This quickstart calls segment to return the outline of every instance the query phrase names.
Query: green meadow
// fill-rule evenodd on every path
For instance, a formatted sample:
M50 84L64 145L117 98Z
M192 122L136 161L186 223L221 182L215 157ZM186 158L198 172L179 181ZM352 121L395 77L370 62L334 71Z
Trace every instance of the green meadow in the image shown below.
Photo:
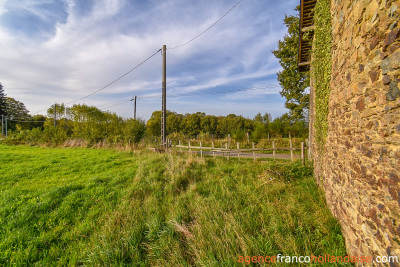
M328 254L338 256L347 254L339 225L326 206L323 193L314 182L311 169L288 161L257 161L242 159L204 158L177 154L177 152L158 154L144 150L136 151L122 151L107 149L69 148L52 148L0 145L0 265L32 266L73 266L77 265L104 266L247 266L239 261L240 256L307 255L321 255ZM249 263L255 267L260 264Z

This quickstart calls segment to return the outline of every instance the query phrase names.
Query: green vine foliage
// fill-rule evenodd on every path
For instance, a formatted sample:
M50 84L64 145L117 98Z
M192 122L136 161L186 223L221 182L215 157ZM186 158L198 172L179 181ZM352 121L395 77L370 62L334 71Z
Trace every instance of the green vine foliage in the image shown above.
M330 6L330 0L318 0L314 10L314 22L315 26L312 68L312 73L315 91L315 121L314 123L317 146L319 151L322 152L324 147L327 135L328 125L327 117L328 115L328 107L330 91L331 67L332 66L331 57L332 38Z

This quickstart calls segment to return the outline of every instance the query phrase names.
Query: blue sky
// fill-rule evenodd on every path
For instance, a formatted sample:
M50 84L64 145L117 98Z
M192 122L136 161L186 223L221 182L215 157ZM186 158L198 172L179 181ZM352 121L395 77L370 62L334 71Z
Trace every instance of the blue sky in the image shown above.
M229 10L239 0L148 0L0 0L0 80L7 95L23 102L32 114L55 103L67 103L85 96L103 87L131 69L161 48L163 44L167 45L167 109L184 114L198 111L216 115L226 115L232 113L252 118L259 112L270 112L274 118L288 111L284 107L284 99L280 96L276 73L282 68L271 52L286 32L283 20L285 14L294 14L294 8L300 1L244 0L215 26L194 41L176 49L168 49L187 42L210 26ZM161 109L161 54L157 54L140 67L117 82L98 93L79 102L103 108L137 96L137 116L147 120L153 111ZM129 102L114 106L108 109L124 117L133 117L133 103ZM255 90L226 92L233 89L260 88ZM188 96L168 97L179 94Z

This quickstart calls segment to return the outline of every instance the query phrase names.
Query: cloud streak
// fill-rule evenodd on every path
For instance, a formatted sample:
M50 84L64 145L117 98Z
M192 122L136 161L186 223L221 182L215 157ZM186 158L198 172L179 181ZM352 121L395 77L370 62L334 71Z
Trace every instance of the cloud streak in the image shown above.
M170 47L184 43L206 29L228 10L235 3L231 1L197 1L190 4L184 0L148 1L101 0L93 1L62 0L58 1L0 1L0 43L1 55L0 78L7 95L25 103L32 112L40 110L56 102L70 102L96 91L138 64L165 44ZM173 50L167 50L167 86L168 94L203 91L214 91L277 84L275 73L281 69L271 52L286 31L282 22L285 13L292 13L298 1L285 1L245 0L208 32L186 46ZM269 112L276 116L284 113L283 100L279 95L279 88L275 88L267 93L255 91L244 95L247 100L258 100L237 105L238 93L230 96L217 94L207 103L197 101L201 97L185 98L171 100L170 107L184 113L200 110L209 114L235 113L250 117L259 112ZM97 94L82 101L90 105L108 105L133 96L156 95L160 93L161 83L161 55L157 55L142 66L113 85ZM147 120L153 110L160 110L160 104L154 99L148 99L145 107L138 104L138 113ZM132 116L129 102L111 109L123 116ZM275 94L273 105L268 104L271 94ZM21 21L17 22L10 15L16 15Z

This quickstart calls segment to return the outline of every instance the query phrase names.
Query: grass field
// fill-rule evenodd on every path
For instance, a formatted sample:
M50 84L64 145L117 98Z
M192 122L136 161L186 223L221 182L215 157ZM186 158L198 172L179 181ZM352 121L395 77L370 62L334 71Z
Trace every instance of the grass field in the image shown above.
M238 262L239 256L306 255L345 255L345 248L339 225L331 215L325 203L323 194L315 184L308 169L286 162L255 162L251 160L231 161L222 158L210 159L189 158L173 154L157 154L144 151L131 152L101 149L67 148L47 148L0 145L0 265L28 265L51 266L57 265L178 266L245 266Z

